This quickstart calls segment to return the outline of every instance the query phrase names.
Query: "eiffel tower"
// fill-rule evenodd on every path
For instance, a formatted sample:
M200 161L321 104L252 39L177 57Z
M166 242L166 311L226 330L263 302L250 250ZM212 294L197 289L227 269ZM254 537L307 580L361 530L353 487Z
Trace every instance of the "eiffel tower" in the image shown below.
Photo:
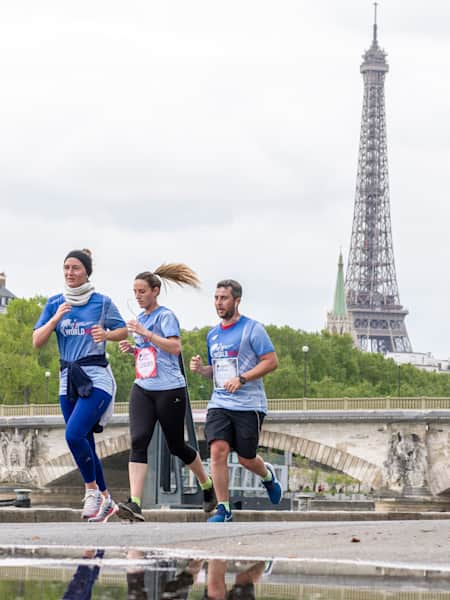
M389 68L386 59L386 53L379 47L377 37L377 4L375 3L372 46L364 54L360 69L364 83L364 89L354 213L350 248L345 283L347 308L353 336L359 349L371 352L412 352L405 324L405 316L409 313L400 303L395 267L391 228L386 131L384 80Z

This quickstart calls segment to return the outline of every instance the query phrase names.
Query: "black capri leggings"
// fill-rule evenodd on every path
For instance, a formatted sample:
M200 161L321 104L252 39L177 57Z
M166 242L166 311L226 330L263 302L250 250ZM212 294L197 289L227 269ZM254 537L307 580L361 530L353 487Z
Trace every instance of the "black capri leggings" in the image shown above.
M147 450L153 434L155 425L159 422L166 439L170 452L181 459L185 464L189 465L196 459L197 451L184 442L184 426L186 406L187 402L185 388L160 391L147 391L134 383L131 393L129 405L129 417L131 441L130 462L147 463Z

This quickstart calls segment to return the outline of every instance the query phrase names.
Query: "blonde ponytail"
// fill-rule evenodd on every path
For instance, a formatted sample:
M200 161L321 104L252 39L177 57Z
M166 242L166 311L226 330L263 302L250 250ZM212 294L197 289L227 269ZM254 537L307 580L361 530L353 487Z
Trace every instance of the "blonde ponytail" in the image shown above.
M153 272L148 271L138 274L135 279L141 279L147 282L150 288L161 287L161 278L165 284L167 280L180 286L189 286L197 289L200 288L200 281L196 273L188 266L182 263L167 263L161 265Z

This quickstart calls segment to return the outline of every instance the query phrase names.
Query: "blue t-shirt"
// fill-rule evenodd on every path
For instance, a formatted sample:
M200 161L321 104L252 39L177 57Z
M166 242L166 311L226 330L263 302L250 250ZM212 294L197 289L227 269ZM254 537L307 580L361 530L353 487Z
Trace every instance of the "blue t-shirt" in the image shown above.
M136 378L135 383L144 389L154 391L159 391L177 389L185 386L185 380L181 371L179 363L179 357L164 351L155 344L151 344L147 339L142 336L137 334L133 334L137 352L145 348L150 349L153 354L155 362L155 369L150 376L143 378ZM147 315L145 312L139 314L137 320L149 331L157 335L165 338L174 337L180 337L180 326L177 318L171 310L163 306L160 306Z
M99 293L94 292L88 302L82 306L73 306L70 312L66 313L58 323L55 330L61 359L71 362L87 356L105 354L106 342L95 343L91 335L91 329L96 323L105 329L114 330L126 326L125 322L110 298ZM94 387L105 391L111 395L113 388L112 376L109 370L101 367L93 366L84 366L83 369L92 380ZM47 323L55 314L59 306L65 302L63 294L57 294L48 300L34 328L37 329ZM67 371L65 368L60 374L60 395L66 395Z
M273 345L263 325L242 315L237 322L229 327L224 327L220 324L209 331L207 336L208 356L209 364L213 366L214 382L214 389L207 408L225 408L231 410L255 410L267 413L267 401L262 378L248 382L234 393L229 392L222 387L222 383L233 376L247 372L260 362L260 357L275 350Z

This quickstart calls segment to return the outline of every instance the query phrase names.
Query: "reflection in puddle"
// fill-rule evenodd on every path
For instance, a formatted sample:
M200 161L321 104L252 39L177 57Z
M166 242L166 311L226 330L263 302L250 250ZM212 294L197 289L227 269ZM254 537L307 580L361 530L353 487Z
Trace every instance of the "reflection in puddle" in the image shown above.
M292 599L305 600L450 600L450 580L447 573L421 571L408 574L401 570L373 568L358 573L340 572L336 565L327 568L317 565L304 565L294 562L249 561L184 559L167 559L157 554L136 549L125 552L118 550L86 549L36 548L0 549L0 599L91 600L101 599L110 600L122 599L133 600L208 600Z
M190 560L185 563L181 570L174 564L166 563L164 570L157 571L142 569L127 571L128 595L128 600L141 600L149 598L178 599L198 598L216 600L228 599L233 600L249 600L256 597L254 584L261 580L265 573L269 574L273 563L260 561L243 563L238 570L235 564L231 566L230 561L220 560ZM227 580L231 577L231 581L229 585ZM285 598L282 594L279 598Z

